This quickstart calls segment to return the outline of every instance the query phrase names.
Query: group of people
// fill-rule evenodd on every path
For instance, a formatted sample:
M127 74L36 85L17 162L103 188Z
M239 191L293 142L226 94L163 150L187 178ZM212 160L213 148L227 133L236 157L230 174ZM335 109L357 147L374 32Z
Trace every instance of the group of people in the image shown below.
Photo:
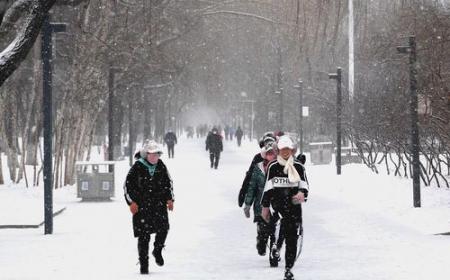
M254 221L257 225L256 249L259 255L266 255L266 247L270 247L269 258L270 266L277 267L280 260L280 253L283 243L286 243L285 254L285 280L294 280L292 269L297 258L297 241L302 232L302 209L301 204L305 202L308 195L309 188L304 166L305 156L301 154L295 159L296 147L290 136L280 134L276 136L268 132L259 142L262 151L255 155L247 172L238 196L238 203L240 207L244 206L243 210L246 217L250 219L250 209L253 204Z
M290 136L281 134L266 133L259 142L261 151L255 155L245 176L238 198L238 206L243 208L246 217L250 218L251 207L253 206L254 220L257 226L256 248L259 255L266 255L267 247L269 248L269 262L272 267L277 267L280 260L280 250L285 243L285 280L290 280L294 279L292 272L297 256L297 243L302 231L302 205L308 196L309 187L304 166L306 158L301 154L295 159L296 147ZM148 274L149 258L149 246L151 234L155 234L152 253L157 265L161 266L165 264L162 254L169 228L168 211L172 211L174 207L174 198L172 180L166 166L160 158L163 149L154 141L148 141L135 155L136 160L127 175L124 187L125 200L132 214L134 236L138 239L137 244L141 274ZM206 141L206 149L210 155L210 167L217 169L221 153L223 149L222 137L217 128L213 128L208 135ZM169 157L173 157L173 147L178 141L169 132L164 139L168 147Z

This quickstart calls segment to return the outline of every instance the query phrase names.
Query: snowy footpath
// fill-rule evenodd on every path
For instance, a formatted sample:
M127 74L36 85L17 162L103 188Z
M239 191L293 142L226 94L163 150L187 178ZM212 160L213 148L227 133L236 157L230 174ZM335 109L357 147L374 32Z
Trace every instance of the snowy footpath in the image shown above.
M162 158L167 165L174 181L175 209L170 215L171 228L163 255L166 265L158 268L151 257L150 274L142 276L138 273L136 240L132 236L131 215L123 199L122 185L129 167L126 160L117 164L116 185L116 197L110 202L79 202L74 186L55 191L55 208L66 207L65 211L54 219L54 235L43 235L44 229L0 229L0 279L96 279L219 280L274 280L283 278L284 264L283 259L278 268L270 268L267 256L258 256L256 249L256 227L237 205L237 195L247 168L258 149L256 142L244 142L242 147L237 147L235 142L226 142L218 170L210 169L208 155L204 148L204 139L182 139L175 149L175 159ZM450 231L450 190L422 188L423 207L417 210L412 207L411 180L371 173L364 165L344 165L342 176L336 176L334 165L315 166L307 164L307 172L310 183L310 198L304 206L304 228L305 232L303 252L293 271L297 280L350 280L388 280L450 279L450 236L435 234ZM7 184L0 186L0 224L34 224L43 221L42 188L31 190Z

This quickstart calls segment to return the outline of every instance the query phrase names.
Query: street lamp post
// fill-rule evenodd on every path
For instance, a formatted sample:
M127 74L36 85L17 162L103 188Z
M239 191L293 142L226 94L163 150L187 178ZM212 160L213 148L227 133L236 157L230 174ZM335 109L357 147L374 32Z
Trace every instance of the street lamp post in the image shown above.
M280 102L279 103L279 130L282 131L283 129L283 125L284 121L283 116L284 115L283 108L283 88L278 89L280 90L275 91L275 93L279 98Z
M410 95L410 99L409 106L411 122L411 141L410 147L412 155L413 175L412 173L413 181L413 201L414 207L421 207L420 180L420 163L419 146L420 148L419 132L418 121L419 123L418 112L417 80L416 77L417 72L416 67L416 43L415 36L409 36L409 46L398 46L396 50L400 53L409 54Z
M49 15L47 14L44 19L42 30L42 46L41 53L43 65L43 116L44 122L43 126L44 132L44 161L43 165L44 185L44 214L45 234L53 234L53 192L52 155L52 141L53 129L52 125L53 121L52 90L52 66L51 62L52 58L52 33L65 32L66 28L66 24L60 23L50 23Z
M299 91L299 111L300 109L299 118L299 123L298 127L299 133L299 143L300 153L301 153L305 152L303 150L303 82L300 80L299 80L297 85L296 85L293 87Z
M329 73L328 75L330 79L335 79L337 82L337 90L336 113L336 123L337 121L336 128L337 132L336 137L336 161L337 175L341 175L341 133L342 111L342 94L341 90L342 76L342 70L339 66L336 73Z
M115 161L114 154L116 133L114 125L115 125L114 116L116 115L114 112L115 108L115 104L114 87L115 74L119 71L118 68L111 67L109 68L108 87L108 161ZM113 171L114 165L109 165L109 171L111 172Z
M252 141L254 133L254 106L255 100L244 100L241 102L246 103L251 103L251 124L250 122L251 128L250 141Z

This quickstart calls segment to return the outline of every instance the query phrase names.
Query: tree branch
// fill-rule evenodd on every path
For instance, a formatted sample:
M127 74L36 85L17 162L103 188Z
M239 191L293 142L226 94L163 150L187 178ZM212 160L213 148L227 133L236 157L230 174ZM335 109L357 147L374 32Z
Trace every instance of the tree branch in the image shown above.
M28 13L24 15L25 21L23 25L20 28L14 40L9 44L7 48L0 53L0 87L4 83L9 76L18 68L20 64L26 57L33 45L40 31L45 15L55 2L57 0L27 0L33 3L29 7Z

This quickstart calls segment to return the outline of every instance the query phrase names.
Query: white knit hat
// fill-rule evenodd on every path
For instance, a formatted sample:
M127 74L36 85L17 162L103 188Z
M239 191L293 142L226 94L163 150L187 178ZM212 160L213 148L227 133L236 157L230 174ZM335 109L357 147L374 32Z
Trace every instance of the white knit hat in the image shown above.
M162 154L163 152L163 151L160 144L153 140L149 140L146 144L145 143L141 150L141 156L142 158L146 158L147 153L157 153Z
M286 135L284 135L279 138L278 143L277 145L279 150L283 149L284 148L295 149L295 147L294 143L290 137Z

